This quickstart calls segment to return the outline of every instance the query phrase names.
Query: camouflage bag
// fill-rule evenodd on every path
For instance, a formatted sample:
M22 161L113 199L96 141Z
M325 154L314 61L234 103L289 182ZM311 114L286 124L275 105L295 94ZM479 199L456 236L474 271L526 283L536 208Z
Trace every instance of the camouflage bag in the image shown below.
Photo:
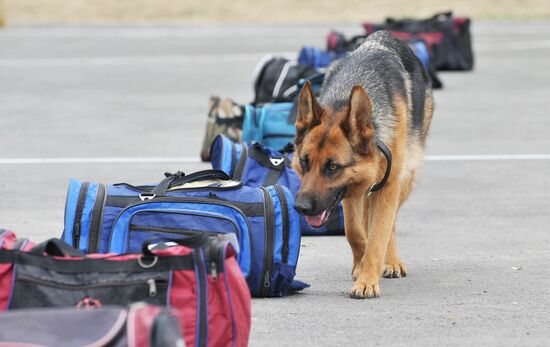
M244 106L239 105L229 98L222 98L215 96L211 96L209 102L209 110L205 134L201 151L201 157L202 161L210 161L210 151L211 145L214 140L219 134L223 134L235 141L240 141L244 116Z

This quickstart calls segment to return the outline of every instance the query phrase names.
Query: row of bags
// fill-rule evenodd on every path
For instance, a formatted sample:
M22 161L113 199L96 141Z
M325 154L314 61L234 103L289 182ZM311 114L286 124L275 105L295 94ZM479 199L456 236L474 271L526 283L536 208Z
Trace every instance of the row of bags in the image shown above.
M130 337L136 332L128 327L136 324L136 312L150 312L142 316L148 323L152 342L158 329L170 329L172 335L180 334L188 345L207 346L246 345L250 326L250 297L278 297L307 288L307 284L294 279L298 260L302 233L315 233L294 209L294 193L280 182L295 190L298 180L292 171L283 172L291 160L286 157L276 157L258 145L250 148L220 136L216 142L218 155L214 163L225 170L206 170L187 175L181 172L165 174L165 178L156 184L136 185L121 183L108 185L72 179L69 184L65 209L64 230L60 239L53 239L37 245L27 240L17 239L11 231L0 230L0 310L15 310L1 318L37 322L45 313L35 308L50 308L49 312L63 319L74 317L87 321L93 316L75 312L74 308L107 307L99 315L126 317L124 325L119 321L93 327L85 334L73 331L53 334L50 328L21 341L22 329L0 328L0 341L36 342L39 337L45 341L51 338L75 342L74 338L96 340L115 339L105 331L123 331ZM171 325L154 328L153 322L160 313ZM255 161L272 165L254 169ZM181 332L172 329L178 326Z
M443 86L436 72L440 70L469 71L473 69L474 63L470 30L471 20L466 17L456 17L450 12L442 12L425 19L404 19L398 20L390 18L381 23L363 22L364 33L348 38L341 32L332 31L328 32L326 49L304 46L299 53L297 60L291 60L278 56L269 55L260 60L255 69L253 86L254 90L254 99L249 104L239 105L230 99L215 97L210 98L207 126L201 151L202 161L209 161L211 144L218 134L224 134L234 141L258 142L277 150L281 150L287 142L292 142L295 134L294 125L297 113L295 103L303 84L309 80L313 87L314 93L318 93L322 86L325 69L334 61L343 57L358 46L372 33L379 30L387 30L394 36L405 41L425 67L432 80L432 88L437 89Z

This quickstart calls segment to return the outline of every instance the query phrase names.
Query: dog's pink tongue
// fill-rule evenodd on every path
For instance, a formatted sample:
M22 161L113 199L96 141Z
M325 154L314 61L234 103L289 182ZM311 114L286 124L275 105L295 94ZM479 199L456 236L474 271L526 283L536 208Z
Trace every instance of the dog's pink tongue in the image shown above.
M320 227L323 223L327 212L325 209L320 215L314 216L305 216L306 222L311 226L316 227Z

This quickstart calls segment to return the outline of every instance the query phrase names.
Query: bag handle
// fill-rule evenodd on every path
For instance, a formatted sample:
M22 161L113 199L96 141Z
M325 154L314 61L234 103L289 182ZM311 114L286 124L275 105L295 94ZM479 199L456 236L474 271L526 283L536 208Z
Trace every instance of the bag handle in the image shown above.
M200 234L192 235L187 237L181 238L167 238L158 236L156 237L152 237L144 241L142 245L142 253L144 257L154 257L154 255L149 248L153 244L161 242L173 242L179 245L191 248L198 248L203 246L209 241L209 236L205 233L198 233Z
M29 251L29 253L37 255L42 255L45 253L50 256L57 256L61 257L72 256L84 256L81 252L65 243L65 242L61 240L56 238L52 238L41 243L36 246Z
M286 166L286 162L289 160L284 155L278 156L271 156L265 151L263 146L259 143L255 143L249 147L248 152L249 150L248 156L256 161L261 165L267 168L275 170L280 171L284 170Z
M209 180L231 180L231 178L224 172L220 170L215 170L211 169L196 172L186 176L184 172L179 171L173 174L171 173L165 173L166 178L163 180L155 187L151 190L151 194L155 196L164 196L170 187L172 187L198 181Z

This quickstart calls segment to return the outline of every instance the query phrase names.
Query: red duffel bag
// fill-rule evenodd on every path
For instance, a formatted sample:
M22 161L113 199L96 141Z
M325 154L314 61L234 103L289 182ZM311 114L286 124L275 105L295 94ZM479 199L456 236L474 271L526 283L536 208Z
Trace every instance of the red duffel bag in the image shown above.
M141 301L151 304L175 308L180 314L179 319L187 346L247 346L250 327L250 292L236 260L233 246L222 236L213 237L203 234L175 240L171 243L162 243L152 247L153 241L144 243L142 253L122 255L110 254L91 254L85 256L58 239L52 239L32 247L29 243L21 248L11 231L0 230L0 311L23 308L56 307L92 307L106 305L126 306L132 303Z

